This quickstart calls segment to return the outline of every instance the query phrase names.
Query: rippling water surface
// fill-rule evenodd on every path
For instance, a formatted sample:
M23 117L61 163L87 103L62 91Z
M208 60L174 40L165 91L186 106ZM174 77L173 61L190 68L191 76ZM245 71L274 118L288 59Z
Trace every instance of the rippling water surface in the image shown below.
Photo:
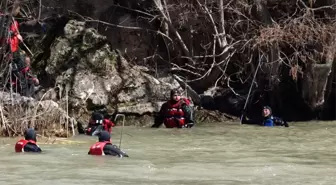
M42 140L38 143L45 152L39 155L33 154L14 154L14 146L15 140L3 138L0 147L0 184L13 185L34 184L32 185L73 184L90 185L94 184L107 185L119 184L174 185L196 185L200 184L237 185L332 185L336 185L336 123L310 122L312 123L297 123L288 128L270 128L242 125L232 125L197 127L190 129L153 129L147 128L125 127L121 148L129 154L130 158L119 159L107 156L103 157L86 155L90 146L97 138L86 136L77 136L61 143L55 144ZM120 128L115 127L112 138L115 144L119 144Z

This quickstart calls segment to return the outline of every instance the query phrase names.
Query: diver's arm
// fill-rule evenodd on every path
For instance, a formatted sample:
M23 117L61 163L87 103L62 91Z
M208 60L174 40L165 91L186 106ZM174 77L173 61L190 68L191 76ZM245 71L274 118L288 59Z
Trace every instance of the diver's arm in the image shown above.
M273 117L273 120L274 124L278 126L282 126L289 127L288 123L284 120L278 117Z
M167 103L164 103L161 107L159 112L158 115L156 115L154 119L154 124L150 127L153 128L158 128L163 124L165 113L167 109Z
M247 120L245 115L243 115L242 118L241 122L242 124L257 125L262 125L262 121L258 120L248 119Z
M109 155L123 157L129 157L128 154L127 154L119 149L116 145L110 144L106 144L103 150L104 150L105 155Z

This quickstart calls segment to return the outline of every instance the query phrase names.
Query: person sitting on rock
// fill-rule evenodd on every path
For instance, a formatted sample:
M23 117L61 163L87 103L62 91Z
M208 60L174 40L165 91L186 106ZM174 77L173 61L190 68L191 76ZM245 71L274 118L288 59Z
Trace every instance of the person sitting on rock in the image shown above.
M40 148L37 144L36 134L34 130L34 129L31 128L25 131L25 139L22 139L17 142L15 146L15 152L32 152L39 153L43 151Z
M91 117L87 128L86 129L86 134L89 135L95 136L101 132L102 131L107 131L110 133L112 133L112 127L116 126L115 125L113 122L108 119L105 119L102 113L94 112Z
M272 115L272 111L271 107L267 106L264 106L262 112L262 118L260 121L252 120L247 120L245 115L243 115L242 120L242 124L255 124L263 126L271 127L276 126L282 126L289 127L288 123L284 120L278 117L276 117Z
M157 128L164 124L166 128L190 128L194 126L193 113L192 107L190 105L191 103L189 99L180 97L180 93L176 90L171 90L170 95L170 100L165 103L162 105L158 116L155 117L155 122L152 126L152 128Z
M120 150L117 146L112 144L111 142L110 133L106 131L103 131L98 134L98 142L97 142L91 146L89 151L88 154L91 155L108 155L120 157L120 158L125 157L130 157L126 153Z

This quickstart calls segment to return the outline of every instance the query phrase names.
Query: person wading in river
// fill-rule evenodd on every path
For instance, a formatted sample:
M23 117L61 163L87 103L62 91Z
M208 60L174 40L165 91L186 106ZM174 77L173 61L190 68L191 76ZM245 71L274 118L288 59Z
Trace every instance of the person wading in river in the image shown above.
M170 100L165 103L162 105L158 116L155 117L155 122L152 126L152 128L157 128L164 124L166 128L190 128L194 126L193 113L192 107L190 105L190 100L186 98L181 98L179 92L173 89L170 93Z
M277 126L282 126L289 127L288 123L284 120L278 117L276 117L272 115L272 111L271 107L267 106L264 106L262 112L262 119L258 121L256 120L248 120L244 114L242 118L242 123L245 124L253 124L270 127Z
M96 136L97 135L102 131L108 131L111 135L112 131L112 127L116 126L115 125L113 122L108 119L105 119L102 113L94 112L91 117L89 121L88 127L85 129L85 133L88 135Z
M112 144L111 142L110 133L106 131L103 131L99 133L99 141L92 145L88 153L90 155L108 155L120 157L120 158L125 157L130 157L126 153L120 150L117 146Z
M34 129L31 128L25 131L25 139L22 139L17 142L15 146L15 152L34 152L38 153L43 152L37 144L36 134L34 130Z

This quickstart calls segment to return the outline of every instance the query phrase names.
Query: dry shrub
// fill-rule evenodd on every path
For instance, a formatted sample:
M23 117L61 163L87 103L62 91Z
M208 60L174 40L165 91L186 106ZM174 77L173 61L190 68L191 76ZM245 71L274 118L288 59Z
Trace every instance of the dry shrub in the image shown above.
M1 127L0 134L3 136L8 136L13 137L18 136L22 136L27 128L32 127L36 130L38 134L48 137L51 136L56 136L65 137L67 136L66 123L66 118L64 113L56 111L52 109L47 110L43 110L40 105L36 111L36 106L28 106L25 104L18 104L16 105L6 105L2 107L3 117L1 120ZM68 130L71 131L71 129Z
M327 49L330 49L330 39L336 31L336 24L324 24L320 22L313 20L302 21L296 20L291 20L291 21L274 25L269 27L264 27L259 30L259 36L255 40L255 47L268 47L274 43L278 43L286 45L287 47L294 46L297 48L301 47L305 48L305 46L310 45L318 44Z

